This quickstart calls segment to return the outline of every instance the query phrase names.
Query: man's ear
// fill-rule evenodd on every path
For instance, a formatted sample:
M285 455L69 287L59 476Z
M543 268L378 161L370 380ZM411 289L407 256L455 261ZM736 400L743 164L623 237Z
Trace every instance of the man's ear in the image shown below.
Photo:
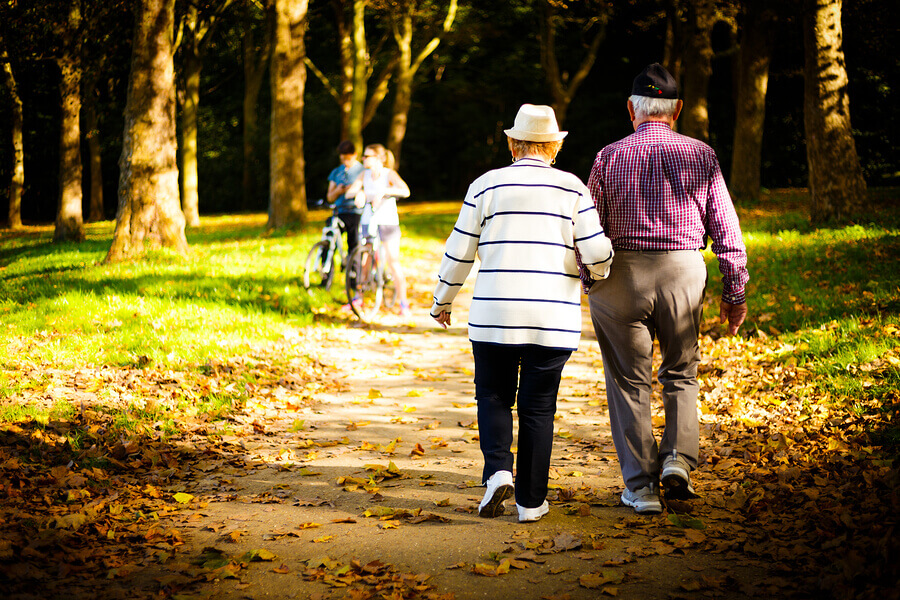
M630 121L634 122L636 118L636 115L632 101L629 99L627 102L627 107L630 117Z
M672 119L673 123L677 120L683 108L684 104L683 105L683 100L679 99L678 98L675 111Z

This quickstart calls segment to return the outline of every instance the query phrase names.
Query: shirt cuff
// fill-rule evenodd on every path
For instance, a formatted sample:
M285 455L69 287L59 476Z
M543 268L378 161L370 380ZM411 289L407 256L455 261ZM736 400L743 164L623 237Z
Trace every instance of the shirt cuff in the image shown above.
M742 290L731 292L723 292L722 296L722 300L728 303L733 305L737 305L745 303L746 299L745 294L745 289L740 289Z

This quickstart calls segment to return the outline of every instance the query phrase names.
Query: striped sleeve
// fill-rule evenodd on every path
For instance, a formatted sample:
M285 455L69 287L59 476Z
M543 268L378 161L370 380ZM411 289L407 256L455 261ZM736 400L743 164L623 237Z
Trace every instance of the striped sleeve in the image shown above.
M607 278L612 263L613 255L612 245L601 227L599 215L586 187L578 199L574 221L574 230L575 242L581 264L590 274L592 280Z
M471 270L475 260L483 224L481 213L475 201L475 184L473 183L469 188L460 211L457 221L447 241L438 274L438 282L435 288L432 307L430 313L432 317L436 317L442 312L451 312L453 302Z

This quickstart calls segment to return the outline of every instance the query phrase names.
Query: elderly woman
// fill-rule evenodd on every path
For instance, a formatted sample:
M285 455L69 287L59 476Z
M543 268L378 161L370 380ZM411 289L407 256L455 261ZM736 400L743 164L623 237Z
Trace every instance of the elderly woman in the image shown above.
M503 502L514 493L520 522L538 521L549 510L546 498L557 395L563 367L578 344L581 331L581 286L575 252L596 279L607 277L613 256L611 244L604 234L588 190L577 176L551 167L567 133L560 131L552 107L526 104L519 109L513 128L505 131L514 164L485 173L471 184L454 228L447 241L430 315L445 328L450 324L452 304L478 255L481 262L470 307L468 330L473 349L480 445L484 458L483 483L488 488L479 507L479 516L490 518L504 514ZM512 407L516 405L519 420L517 474L513 484L513 428Z

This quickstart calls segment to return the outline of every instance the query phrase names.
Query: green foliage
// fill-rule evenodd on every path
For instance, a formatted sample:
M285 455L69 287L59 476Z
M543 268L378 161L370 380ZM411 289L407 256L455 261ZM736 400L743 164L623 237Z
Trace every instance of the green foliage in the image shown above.
M165 251L151 252L144 261L113 265L102 265L113 232L110 222L87 226L88 240L81 244L51 244L52 228L35 228L0 239L0 315L5 341L0 350L0 422L31 420L42 424L71 418L79 407L59 402L38 410L14 399L48 393L54 383L42 370L90 368L171 369L216 377L216 363L251 354L253 349L282 337L285 330L329 323L329 311L344 302L338 285L330 292L302 289L299 282L306 253L317 237L325 212L320 210L306 229L265 232L265 215L205 218L201 227L188 232L192 255L187 260ZM883 191L878 216L862 216L857 224L840 228L811 228L799 196L774 195L739 211L749 253L748 320L740 334L762 340L777 360L813 373L810 402L828 402L852 414L870 414L890 406L900 387L897 340L900 328L900 210L891 203L892 192ZM257 385L257 374L247 368L232 391L176 392L175 406L135 401L109 410L116 413L114 428L123 432L155 430L165 435L177 429L172 410L228 425L222 419L245 405L244 384ZM404 254L411 259L422 257L445 239L456 220L458 203L416 203L403 205ZM711 254L707 318L714 319L722 280ZM16 366L37 366L14 376ZM97 397L112 393L101 386ZM881 433L889 441L897 431Z
M112 235L111 223L88 225L88 240L82 244L48 244L53 231L46 229L6 238L0 244L0 259L5 267L0 282L0 310L8 343L0 348L0 364L26 359L62 368L81 366L181 366L202 364L211 356L240 354L253 340L277 338L283 326L303 326L311 323L312 303L326 300L308 295L298 283L306 250L311 243L313 231L265 235L263 220L257 216L243 219L225 217L208 220L202 229L189 232L192 254L186 261L166 251L150 252L144 261L113 265L102 265Z

